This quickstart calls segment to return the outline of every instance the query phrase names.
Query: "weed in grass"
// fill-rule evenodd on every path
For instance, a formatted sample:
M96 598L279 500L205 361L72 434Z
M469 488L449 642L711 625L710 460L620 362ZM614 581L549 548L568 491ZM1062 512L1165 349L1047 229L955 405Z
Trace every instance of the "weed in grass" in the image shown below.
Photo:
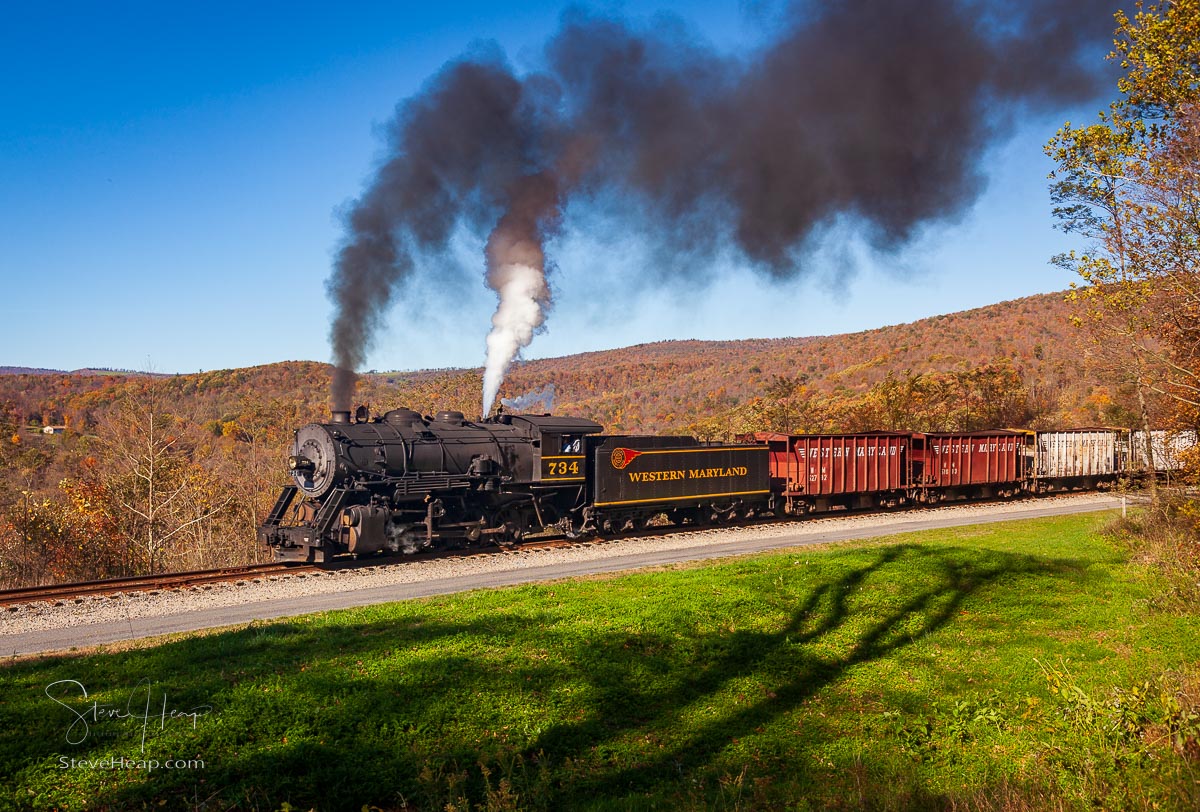
M1140 753L1144 732L1154 719L1161 719L1169 713L1164 706L1162 689L1156 692L1149 679L1127 688L1112 685L1107 696L1099 697L1081 687L1071 674L1066 663L1061 661L1056 667L1039 663L1052 694L1059 698L1063 717L1067 723L1094 734L1113 747Z
M421 767L417 780L420 789L417 795L421 802L421 809L464 809L469 807L469 800L465 790L467 773L458 769L457 765L450 765L434 762L427 762Z
M1050 690L1058 700L1059 724L1054 726L1058 734L1066 739L1073 730L1088 743L1086 759L1068 758L1061 747L1055 747L1052 758L1064 766L1076 770L1080 792L1100 806L1136 806L1137 797L1120 793L1120 775L1130 767L1141 767L1166 778L1174 789L1181 808L1200 809L1200 772L1196 768L1200 747L1196 746L1200 730L1200 716L1180 688L1179 674L1168 672L1126 687L1110 685L1106 692L1091 691L1081 686L1064 661L1054 666L1039 663Z
M485 807L488 812L513 812L523 807L519 806L519 796L513 789L512 780L506 776L500 776L494 787L491 780L492 771L482 762L479 766L483 780L484 790Z
M1178 672L1170 672L1162 676L1160 695L1164 710L1163 726L1174 749L1191 763L1200 764L1200 672L1185 674Z
M883 720L897 741L901 750L919 761L929 758L936 752L938 745L934 738L933 722L923 715L907 719L899 711L887 711L882 714Z
M962 741L968 741L975 737L976 728L984 727L996 730L1002 730L1007 724L1002 699L997 691L980 698L965 697L954 701L950 713L948 731L952 737Z

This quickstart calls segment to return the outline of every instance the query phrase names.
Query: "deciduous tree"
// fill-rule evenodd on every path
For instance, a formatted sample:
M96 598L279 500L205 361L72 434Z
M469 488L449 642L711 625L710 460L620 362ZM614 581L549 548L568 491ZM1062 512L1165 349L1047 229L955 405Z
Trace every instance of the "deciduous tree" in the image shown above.
M1130 382L1136 390L1143 427L1149 428L1152 396L1165 397L1176 415L1194 421L1200 402L1200 85L1200 0L1176 0L1159 4L1137 4L1134 16L1117 13L1117 33L1110 59L1119 60L1124 73L1118 84L1120 96L1095 123L1079 129L1067 123L1045 148L1056 164L1051 193L1062 229L1085 237L1088 249L1056 258L1059 264L1077 273L1083 281L1070 296L1077 307L1076 321L1089 330L1096 356L1104 360L1120 383Z
M135 572L158 572L164 569L173 545L181 545L198 526L213 519L229 505L233 495L215 493L211 477L191 460L189 446L180 436L189 428L167 410L159 394L149 391L140 395L129 395L98 427L100 455L105 462L91 472L98 496L95 508L107 513L110 530L128 545L129 569Z

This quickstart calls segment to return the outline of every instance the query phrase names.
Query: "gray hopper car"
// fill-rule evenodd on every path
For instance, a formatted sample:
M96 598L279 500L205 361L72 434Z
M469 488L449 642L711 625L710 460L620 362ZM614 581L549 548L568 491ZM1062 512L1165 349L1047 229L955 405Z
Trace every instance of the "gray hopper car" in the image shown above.
M1032 473L1035 490L1049 491L1096 487L1103 484L1112 484L1128 470L1129 438L1127 430L1107 428L1084 428L1065 430L1036 432L1032 446Z

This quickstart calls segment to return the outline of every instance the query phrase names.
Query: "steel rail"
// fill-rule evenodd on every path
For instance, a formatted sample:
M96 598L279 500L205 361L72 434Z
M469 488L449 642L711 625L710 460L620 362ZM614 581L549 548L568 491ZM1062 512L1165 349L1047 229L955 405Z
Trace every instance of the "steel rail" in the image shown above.
M171 590L218 582L260 578L274 574L295 574L317 569L311 565L283 562L268 563L194 571L117 578L0 590L0 606L9 606L47 601L57 602L129 592Z

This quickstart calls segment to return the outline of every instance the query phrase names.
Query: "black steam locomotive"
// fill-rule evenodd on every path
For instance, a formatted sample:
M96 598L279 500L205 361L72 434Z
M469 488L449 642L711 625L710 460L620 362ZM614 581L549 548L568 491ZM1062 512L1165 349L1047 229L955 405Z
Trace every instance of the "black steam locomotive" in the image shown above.
M330 423L306 425L297 431L289 464L295 484L285 488L258 534L282 556L319 560L340 553L412 552L441 543L470 543L486 539L501 543L518 541L533 524L551 525L568 516L577 503L582 480L580 445L583 437L600 432L603 427L589 420L545 416L503 415L487 421L468 422L460 412L445 411L429 418L409 409L396 409L374 419L351 420L349 412L335 412Z
M279 558L321 561L338 554L409 553L428 548L515 543L531 531L554 528L570 535L634 528L665 509L676 522L701 522L750 515L772 509L767 456L764 446L704 446L691 437L605 436L601 425L586 419L545 415L503 414L480 421L467 421L461 412L445 411L431 417L400 408L370 420L362 409L352 420L349 412L334 412L330 423L309 424L297 430L289 464L295 484L285 488L258 534Z

